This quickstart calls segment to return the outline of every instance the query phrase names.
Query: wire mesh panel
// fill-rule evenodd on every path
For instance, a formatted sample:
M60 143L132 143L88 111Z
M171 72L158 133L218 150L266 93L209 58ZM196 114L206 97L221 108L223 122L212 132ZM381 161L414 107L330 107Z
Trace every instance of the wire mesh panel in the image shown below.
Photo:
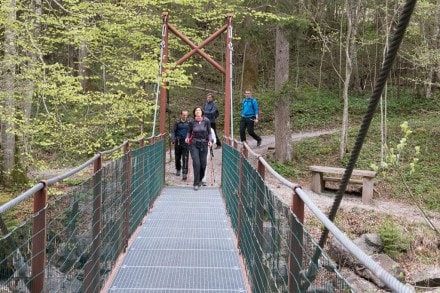
M130 199L131 203L130 220L130 234L132 234L148 211L154 201L159 194L163 186L164 162L164 141L159 142L151 145L147 145L132 151L131 168L131 195Z
M126 242L125 215L127 197L126 192L126 184L127 180L124 168L127 158L127 154L109 163L90 178L79 185L71 189L55 200L51 200L48 207L50 216L47 226L48 232L48 248L46 289L50 292L77 292L88 289L99 290L99 288L90 288L82 283L84 279L104 278L112 269L117 257L123 250ZM86 270L86 264L90 263L92 259L98 260L97 265L98 270L94 269Z
M244 257L252 292L351 292L350 287L324 252L319 259L318 266L314 266L310 261L317 245L315 241L288 207L275 196L249 161L236 150L226 144L223 148L223 156L224 164L222 176L229 179L222 182L222 189L228 212L237 224L236 230L239 241L239 247ZM309 278L305 277L307 270L314 274ZM232 182L241 186L228 186ZM238 196L232 193L238 190ZM240 219L235 219L238 215L240 215Z
M222 168L222 183L223 195L226 201L227 210L231 219L232 225L237 234L238 220L238 198L239 178L239 174L240 154L235 150L231 147L225 144L226 148L222 148L222 157L223 161Z
M0 228L2 233L0 239L0 290L19 292L40 291L35 289L36 282L46 292L99 292L102 286L112 270L118 257L127 248L127 241L146 213L153 200L159 195L164 183L164 139L155 143L121 155L116 159L108 163L94 174L77 185L61 193L51 191L46 204L41 207L37 213L33 212L35 194L27 200L0 214ZM32 274L33 265L41 261L42 273ZM41 230L35 230L37 221L41 226ZM40 250L35 250L35 246L41 246ZM41 222L41 215L46 216Z
M31 283L29 269L31 265L32 259L30 243L28 238L32 235L32 226L33 222L32 211L32 200L23 201L16 209L12 209L0 216L0 227L2 234L0 238L0 291L8 292L8 290L19 292L24 292L31 287ZM17 219L22 216L27 217L27 220L18 223Z

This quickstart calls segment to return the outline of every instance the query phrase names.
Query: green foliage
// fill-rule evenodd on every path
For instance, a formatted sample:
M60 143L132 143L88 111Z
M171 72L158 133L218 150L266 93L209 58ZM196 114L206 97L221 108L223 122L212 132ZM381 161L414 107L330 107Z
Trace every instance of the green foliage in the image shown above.
M292 162L288 162L284 164L283 164L276 162L272 162L271 165L272 168L278 173L284 177L289 178L295 178L297 177L297 173L294 168L294 166Z
M386 176L387 171L393 170L402 174L412 175L414 173L416 164L419 162L420 146L415 146L412 150L408 150L407 146L409 138L413 132L409 129L408 122L404 121L400 126L403 136L400 140L395 146L391 145L385 149L386 151L386 156L380 167L382 176ZM372 166L373 170L378 171L379 167L374 164Z
M16 134L20 137L31 137L33 148L27 147L26 163L36 162L36 156L56 154L58 160L74 161L119 144L126 139L138 136L142 128L142 136L152 135L159 68L160 47L162 27L162 11L169 11L170 22L195 43L199 43L224 23L226 13L235 10L237 4L221 1L157 1L133 0L122 3L109 1L91 2L67 1L49 8L44 3L41 15L37 15L31 3L17 2L17 22L9 21L6 10L0 14L4 26L17 30L16 64L21 64L20 73L15 76L17 85L17 113L0 113L1 120L14 121ZM165 76L172 87L186 86L191 83L194 65L201 61L193 58L177 68L172 63L188 52L188 46L170 32L169 37L170 50L168 56L169 65ZM29 94L33 95L31 116L27 119L23 110L18 105L26 101Z
M378 232L381 239L384 252L392 258L396 258L400 256L402 252L406 252L410 246L410 235L406 235L404 230L393 221L389 219L385 219L378 228Z
M3 191L0 190L0 205L1 205L7 202L12 199L12 195Z
M75 186L80 184L85 180L82 178L67 178L63 180L63 184L67 185L68 186Z
M308 88L300 91L297 91L293 98L293 102L291 106L293 123L293 129L298 130L310 127L310 123L312 128L322 128L322 125L332 126L337 125L339 113L341 108L341 102L333 93L324 91L318 91ZM325 112L325 116L321 114Z

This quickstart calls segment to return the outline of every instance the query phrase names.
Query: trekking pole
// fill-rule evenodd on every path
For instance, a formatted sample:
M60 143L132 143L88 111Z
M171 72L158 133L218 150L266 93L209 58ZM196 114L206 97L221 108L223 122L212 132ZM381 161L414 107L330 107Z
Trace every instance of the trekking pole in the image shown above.
M187 176L186 181L185 179L187 185L188 185L190 174L191 167L189 166L192 166L192 159L190 155L188 153L189 158L188 159L188 164L187 168L188 168Z
M211 172L211 186L213 186L215 182L214 169L214 159L213 148L211 145L210 150L211 159L210 157Z

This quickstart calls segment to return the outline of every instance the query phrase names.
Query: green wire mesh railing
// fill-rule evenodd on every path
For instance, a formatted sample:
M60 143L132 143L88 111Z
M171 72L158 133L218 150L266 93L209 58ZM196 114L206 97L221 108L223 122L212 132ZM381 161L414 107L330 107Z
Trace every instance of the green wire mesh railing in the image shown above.
M293 213L290 208L278 199L266 185L264 180L259 173L242 153L225 143L223 149L222 186L222 191L233 227L237 235L239 248L243 255L252 292L302 292L308 280L304 278L302 273L308 269L313 252L318 247L315 241L304 226ZM351 292L352 288L337 270L335 265L323 251L320 258L317 273L317 278L307 286L309 292Z
M0 239L0 289L23 292L98 292L109 276L119 256L126 250L129 238L141 223L143 218L164 186L165 158L165 141L161 135L156 141L152 140L136 149L130 151L128 142L123 144L124 152L119 154L120 148L97 155L85 165L94 164L94 171L78 185L58 194L50 194L50 200L46 201L48 185L61 184L58 179L41 182L19 197L24 199L9 206L0 206L0 227L3 233ZM102 155L110 153L119 157L101 166Z

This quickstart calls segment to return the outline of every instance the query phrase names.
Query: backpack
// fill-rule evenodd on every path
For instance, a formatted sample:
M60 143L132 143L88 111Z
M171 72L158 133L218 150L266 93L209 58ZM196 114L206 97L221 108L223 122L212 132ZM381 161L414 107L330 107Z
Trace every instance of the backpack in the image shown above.
M252 104L251 105L253 112L254 115L259 115L259 113L256 113L255 108L255 104L253 103L256 103L256 99L255 98L253 98L248 101ZM247 100L245 99L244 98L242 103L245 104L243 103Z

